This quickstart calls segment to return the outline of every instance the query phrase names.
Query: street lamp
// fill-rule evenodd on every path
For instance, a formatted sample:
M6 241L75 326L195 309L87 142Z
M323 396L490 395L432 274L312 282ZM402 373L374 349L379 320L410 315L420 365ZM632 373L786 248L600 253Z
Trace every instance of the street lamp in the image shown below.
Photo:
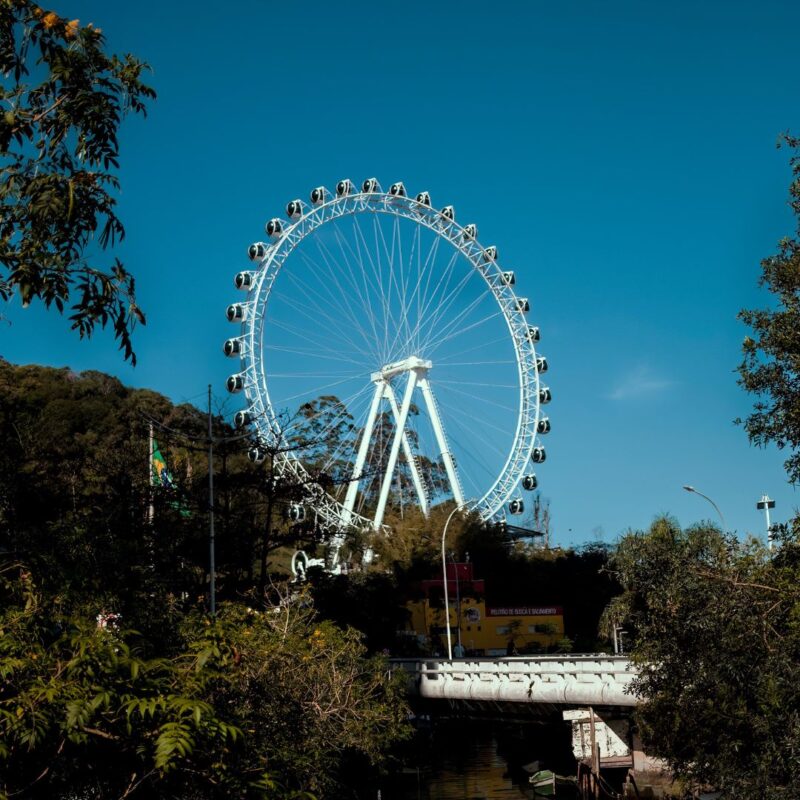
M682 488L688 492L696 494L702 497L706 500L713 506L720 518L722 525L723 529L726 527L723 515L716 503L712 499L695 488L689 485L684 485Z
M452 647L450 627L449 612L448 583L446 571L446 556L445 545L446 535L449 524L456 512L465 507L466 503L462 503L453 509L448 517L443 529L441 544L443 579L445 607L445 624L447 636L448 660L452 660Z
M768 545L768 549L771 551L773 547L772 531L769 510L775 507L775 501L768 497L769 496L765 493L757 503L757 509L764 510L766 519Z

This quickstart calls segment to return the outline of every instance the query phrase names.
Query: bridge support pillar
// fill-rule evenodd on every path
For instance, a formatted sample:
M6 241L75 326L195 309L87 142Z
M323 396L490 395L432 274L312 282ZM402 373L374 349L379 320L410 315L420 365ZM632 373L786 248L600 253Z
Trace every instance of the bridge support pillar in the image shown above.
M571 723L573 753L578 763L578 774L585 796L592 797L590 789L600 784L597 778L606 769L626 769L631 798L643 789L667 786L673 781L665 763L644 753L641 741L628 716L620 716L606 710L599 713L592 707L575 709L565 710L562 715L564 720Z

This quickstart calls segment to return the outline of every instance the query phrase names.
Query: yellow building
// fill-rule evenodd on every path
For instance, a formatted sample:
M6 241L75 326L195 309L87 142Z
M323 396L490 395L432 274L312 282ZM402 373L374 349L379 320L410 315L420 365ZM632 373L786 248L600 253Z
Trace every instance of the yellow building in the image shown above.
M564 635L563 609L559 607L520 606L506 607L492 606L486 602L484 581L473 579L472 564L448 565L449 621L453 646L458 642L459 636L466 655L493 656L544 651L554 646ZM422 597L405 603L409 614L409 626L422 646L432 652L444 653L446 649L446 628L443 592L443 579L423 581L421 585Z

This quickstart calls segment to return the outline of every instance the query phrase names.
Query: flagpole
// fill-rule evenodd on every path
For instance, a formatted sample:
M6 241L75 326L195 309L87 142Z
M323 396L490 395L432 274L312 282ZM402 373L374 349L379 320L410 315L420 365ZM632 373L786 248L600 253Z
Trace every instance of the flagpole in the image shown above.
M216 612L215 558L214 500L214 478L213 455L212 414L211 405L211 384L208 384L208 449L209 501L209 561L210 583L210 612L213 617Z
M154 446L154 428L152 420L149 425L149 447L148 470L149 499L148 518L148 522L152 525L154 518L154 498L153 494L154 480L153 468Z

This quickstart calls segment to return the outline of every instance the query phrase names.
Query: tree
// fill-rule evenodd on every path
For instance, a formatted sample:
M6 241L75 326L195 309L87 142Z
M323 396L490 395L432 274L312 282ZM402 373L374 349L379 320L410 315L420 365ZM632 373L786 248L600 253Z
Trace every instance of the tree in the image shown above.
M800 750L800 707L796 701L800 675L800 538L788 533L774 558L756 539L743 542L708 525L681 530L670 517L657 520L647 532L630 533L621 540L611 563L625 591L606 610L607 622L623 621L632 644L631 657L640 669L633 687L641 702L636 712L647 752L665 759L675 775L693 788L711 784L731 800L758 798L794 798L800 796L800 772L797 768L797 754Z
M111 325L125 358L136 364L130 336L135 322L145 323L144 315L136 304L134 280L117 258L110 266L101 266L101 252L124 237L124 228L116 213L114 191L118 189L118 130L124 116L130 112L145 114L145 102L156 95L140 78L147 66L131 55L107 55L103 49L104 39L100 29L47 12L29 0L7 0L0 5L0 98L3 104L0 125L0 297L7 301L17 292L24 308L36 299L63 312L68 307L71 326L82 337L91 335L96 326Z
M772 309L742 310L739 316L754 332L745 337L743 345L744 359L739 368L739 384L757 397L753 412L743 423L752 443L761 446L774 442L780 450L787 447L792 451L784 464L791 483L800 482L800 140L786 134L781 141L795 151L790 160L793 178L790 188L790 205L797 218L797 228L794 238L788 236L780 241L778 253L761 261L762 273L760 283L776 296L777 306Z
M391 745L411 733L406 723L405 680L401 674L389 677L383 657L368 657L359 632L351 628L343 629L319 619L306 596L291 598L277 591L274 605L261 612L232 603L223 609L218 624L237 664L229 680L212 699L220 713L232 708L235 720L245 732L248 749L237 768L243 775L268 768L288 787L329 797L344 797L335 784L348 776L339 774L343 757L358 756L363 764L379 764Z
M404 679L389 676L383 659L367 657L358 632L319 621L305 598L280 596L280 603L262 613L237 603L223 604L216 620L190 612L172 632L179 645L175 651L145 658L142 637L109 624L100 626L88 615L65 614L57 599L40 594L26 568L11 564L0 572L0 796L53 800L143 797L161 799L306 798L308 790L323 792L335 785L343 758L357 756L366 764L378 764L390 745L407 735Z
M0 620L0 774L0 799L20 795L31 798L174 796L173 791L195 785L227 783L224 763L243 738L241 729L218 715L206 697L220 679L220 671L192 651L176 659L145 659L132 643L134 635L96 624L93 619L64 615L59 606L38 593L30 573L18 564L0 569L0 596L4 602ZM263 784L272 779L263 772L251 780Z

